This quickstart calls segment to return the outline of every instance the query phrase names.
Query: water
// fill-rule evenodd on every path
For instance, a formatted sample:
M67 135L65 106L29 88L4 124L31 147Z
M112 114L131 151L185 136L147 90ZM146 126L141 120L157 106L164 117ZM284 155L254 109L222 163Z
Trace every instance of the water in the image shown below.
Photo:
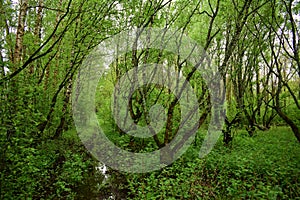
M99 161L98 167L97 165L96 170L101 172L101 173L104 177L103 182L100 184L103 184L107 183L108 179L109 179L109 175L107 173L107 166L104 164L100 162ZM106 199L103 200L114 200L116 199L112 192L111 192L109 197Z

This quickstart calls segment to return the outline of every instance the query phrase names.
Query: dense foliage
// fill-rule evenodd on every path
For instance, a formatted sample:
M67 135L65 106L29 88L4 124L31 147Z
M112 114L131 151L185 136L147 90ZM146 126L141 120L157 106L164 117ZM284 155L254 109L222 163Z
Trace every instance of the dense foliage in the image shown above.
M296 140L290 136L290 131L284 127L280 127L263 133L259 132L252 138L247 137L247 133L241 131L234 140L231 148L226 148L220 144L213 151L209 156L204 159L199 159L196 145L190 148L183 157L172 165L158 172L140 175L129 175L126 182L122 184L129 185L130 191L130 199L295 199L299 198L299 172L299 146Z
M66 0L0 0L0 199L214 199L300 199L300 159L299 155L300 129L300 39L300 2L296 0L150 0ZM196 137L186 153L173 163L163 169L143 174L131 174L110 169L104 174L97 170L101 164L86 148L78 136L72 114L72 98L77 95L73 90L86 60L98 46L120 34L135 30L139 28L134 41L128 40L128 51L120 55L105 68L99 81L95 97L95 112L99 124L109 139L122 149L133 152L151 152L167 145L175 138L181 125L182 104L171 89L158 84L147 84L134 90L128 101L126 114L138 125L147 127L156 116L150 111L156 103L162 105L159 114L166 114L164 123L157 134L147 138L131 137L118 125L113 116L118 110L113 104L112 98L116 84L130 71L148 63L159 64L167 69L164 78L168 80L187 79L197 99L197 109L193 111L200 114L197 126L188 127L197 132ZM225 116L222 134L213 150L207 157L199 158L199 151L206 135L210 121L216 117L212 102L214 98L227 103L218 111ZM170 40L165 39L160 44L160 48L152 48L150 43L153 39L150 29L175 32ZM197 48L188 48L184 41L187 37L206 52L207 57L197 57L193 63L188 60ZM199 61L208 70L217 69L220 78L208 83L205 75L196 70ZM143 49L138 49L138 40L145 32L149 41ZM213 90L212 83L225 89L219 95ZM166 48L168 41L173 41L176 46L172 51ZM123 47L116 46L116 51Z

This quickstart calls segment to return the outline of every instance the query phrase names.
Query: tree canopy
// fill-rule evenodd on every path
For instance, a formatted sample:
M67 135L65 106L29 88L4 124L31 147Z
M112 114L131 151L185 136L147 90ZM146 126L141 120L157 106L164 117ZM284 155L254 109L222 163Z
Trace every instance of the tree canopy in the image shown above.
M258 198L292 199L300 196L299 155L300 127L300 2L296 0L141 0L65 0L0 0L0 111L0 199L104 199L112 195L117 199L187 199ZM131 174L109 169L110 177L108 181L95 167L100 163L80 136L80 132L92 133L97 126L101 127L107 138L120 148L132 153L149 153L171 146L170 154L162 159L167 167L144 174ZM249 156L263 150L264 145L275 149L274 159L268 163ZM199 153L202 143L211 142L212 155L199 159ZM78 120L90 128L79 131L74 115L75 111L83 113ZM91 95L80 103L81 108L73 106L82 95ZM95 89L95 93L79 93L81 87ZM221 137L213 142L211 134L220 129ZM284 170L285 155L294 161ZM113 53L103 46L113 41ZM89 78L85 79L85 67L91 67ZM280 161L272 171L272 163L277 157ZM88 82L98 75L94 86ZM284 140L291 141L287 147L279 146L285 144ZM218 166L217 158L224 162ZM228 182L224 180L226 176L231 177ZM171 150L181 152L173 155ZM178 184L182 189L173 189ZM98 68L107 61L108 65ZM273 154L267 150L264 155ZM154 67L145 68L149 63ZM91 141L96 139L89 135ZM96 151L107 151L100 148ZM276 146L269 145L270 141Z

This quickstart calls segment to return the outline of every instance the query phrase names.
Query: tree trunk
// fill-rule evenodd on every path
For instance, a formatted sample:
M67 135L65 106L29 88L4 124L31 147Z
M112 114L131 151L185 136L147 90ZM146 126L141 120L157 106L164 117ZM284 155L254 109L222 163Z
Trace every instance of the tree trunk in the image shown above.
M286 115L282 112L280 108L277 108L276 110L278 114L291 128L294 134L298 141L299 143L300 141L300 132L298 126Z
M21 0L20 5L20 9L18 19L18 24L16 36L16 41L14 53L13 60L14 66L16 70L17 68L17 66L19 62L20 62L23 45L23 38L25 30L25 24L27 11L28 5L28 0Z
M275 102L275 109L280 117L290 126L293 132L299 143L300 143L300 134L299 129L296 123L292 120L281 110L280 101L280 95L282 88L282 77L279 73L278 88L278 89L276 93Z

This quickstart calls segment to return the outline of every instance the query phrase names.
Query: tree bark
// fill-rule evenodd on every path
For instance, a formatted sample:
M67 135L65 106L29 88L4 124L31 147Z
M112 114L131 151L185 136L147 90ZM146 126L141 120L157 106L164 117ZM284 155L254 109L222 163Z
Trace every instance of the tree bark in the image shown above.
M28 4L28 0L21 0L20 5L20 9L18 19L18 24L16 36L16 40L14 54L13 58L14 68L17 69L17 66L21 59L21 55L23 47L23 38L25 30L25 24L27 12Z

